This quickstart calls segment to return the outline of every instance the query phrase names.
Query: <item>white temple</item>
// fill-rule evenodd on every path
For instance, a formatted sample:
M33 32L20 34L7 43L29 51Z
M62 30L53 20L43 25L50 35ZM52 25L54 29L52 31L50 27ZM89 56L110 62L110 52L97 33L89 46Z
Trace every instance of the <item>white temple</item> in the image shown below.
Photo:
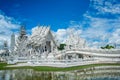
M32 63L41 64L42 66L42 62L44 64L63 64L78 65L98 63L100 62L103 63L107 62L106 63L110 62L111 63L116 62L114 63L120 62L120 49L109 49L111 50L105 49L94 49L86 47L86 43L85 39L79 38L81 37L77 34L73 34L75 33L70 34L66 40L65 45L66 43L65 49L61 51L60 51L56 48L60 45L56 45L58 44L55 40L55 38L52 33L49 26L37 26L32 30L32 34L29 36L26 35L26 31L24 27L21 27L20 32L20 33L17 39L15 41L14 34L12 34L11 39L11 49L9 54L10 55L6 57L0 56L1 60L3 57L9 63L14 63L21 62ZM2 50L1 49L0 54L6 53L4 52L8 50Z
M41 27L43 26L39 27L40 26L36 27L32 32L32 34L29 38L28 43L27 47L28 45L29 52L30 54L39 56L39 58L43 58L46 59L47 58L49 54L53 53L53 52L57 47L56 43L52 34L50 30L50 27Z

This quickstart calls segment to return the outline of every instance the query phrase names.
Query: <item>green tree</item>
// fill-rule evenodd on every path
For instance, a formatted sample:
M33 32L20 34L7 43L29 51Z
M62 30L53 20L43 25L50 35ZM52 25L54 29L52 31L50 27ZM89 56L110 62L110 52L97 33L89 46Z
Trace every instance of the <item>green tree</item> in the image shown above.
M115 48L115 47L108 44L105 46L100 48L103 49L111 49Z
M59 45L58 50L64 50L64 46L65 48L66 44L60 44L60 47Z

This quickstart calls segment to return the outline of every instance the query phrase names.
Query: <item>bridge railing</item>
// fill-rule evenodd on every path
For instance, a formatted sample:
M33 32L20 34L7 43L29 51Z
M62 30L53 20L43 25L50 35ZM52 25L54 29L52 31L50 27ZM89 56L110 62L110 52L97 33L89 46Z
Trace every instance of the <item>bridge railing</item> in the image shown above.
M42 59L35 60L37 59L32 60L26 59L28 60L14 60L14 62L27 62L34 63L38 63L51 64L51 63L54 64L59 64L63 63L68 64L79 64L77 63L82 64L91 63L103 61L104 62L109 62L107 61L112 62L120 62L120 59L116 59L112 58L112 59L98 58L88 58L84 59L75 59L69 60L71 59L61 60L40 60Z
M112 53L116 54L120 54L120 49L110 49L112 50L104 49L90 49L82 48L84 49L80 48L82 49L70 49L65 51L65 52L70 51L79 51L88 52L95 53L99 53L103 54L101 53L106 54L112 54Z

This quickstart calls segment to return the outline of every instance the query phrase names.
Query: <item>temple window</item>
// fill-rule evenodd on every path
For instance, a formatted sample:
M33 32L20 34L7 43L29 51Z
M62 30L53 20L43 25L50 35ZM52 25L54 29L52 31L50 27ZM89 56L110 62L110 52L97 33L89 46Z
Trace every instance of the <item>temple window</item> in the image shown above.
M45 47L45 51L47 51L46 45Z

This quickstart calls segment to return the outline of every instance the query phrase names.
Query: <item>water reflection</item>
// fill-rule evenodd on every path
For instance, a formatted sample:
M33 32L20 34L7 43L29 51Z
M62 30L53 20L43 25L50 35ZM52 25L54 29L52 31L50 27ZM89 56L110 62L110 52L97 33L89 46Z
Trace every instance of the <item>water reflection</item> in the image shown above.
M9 70L1 70L0 73L0 80L120 80L120 67L118 66L104 66L100 67L93 67L85 69L72 71L64 72L43 72L35 71L31 69L25 69Z

